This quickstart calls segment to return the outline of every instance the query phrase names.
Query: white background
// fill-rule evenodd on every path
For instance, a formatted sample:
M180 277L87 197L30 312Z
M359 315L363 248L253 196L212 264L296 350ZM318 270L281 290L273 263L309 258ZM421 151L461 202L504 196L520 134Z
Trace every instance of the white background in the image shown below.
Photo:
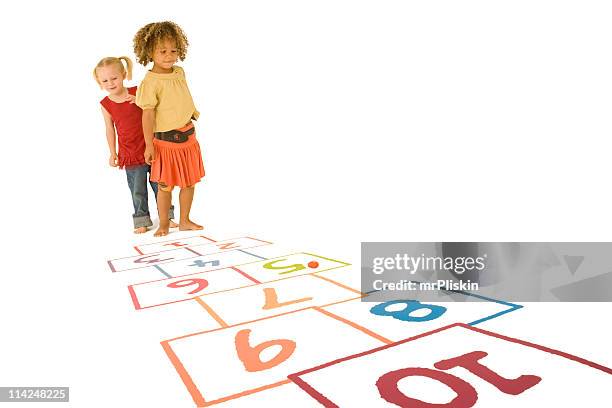
M70 385L73 406L191 406L183 387L158 345L140 331L125 288L115 284L104 260L132 254L130 245L154 239L131 234L131 201L123 172L107 167L108 152L98 101L104 96L92 78L92 69L102 56L132 55L132 36L145 23L170 19L182 26L191 43L184 66L201 119L197 125L207 176L197 187L192 215L212 237L220 239L249 235L358 264L360 241L610 241L610 145L612 101L612 6L606 1L294 1L227 1L187 2L11 2L2 6L2 143L0 169L3 177L0 211L3 215L0 360L0 385ZM599 325L609 323L609 304L539 304L491 322L485 327L571 352L610 366L609 338ZM135 84L144 76L145 67L134 71Z

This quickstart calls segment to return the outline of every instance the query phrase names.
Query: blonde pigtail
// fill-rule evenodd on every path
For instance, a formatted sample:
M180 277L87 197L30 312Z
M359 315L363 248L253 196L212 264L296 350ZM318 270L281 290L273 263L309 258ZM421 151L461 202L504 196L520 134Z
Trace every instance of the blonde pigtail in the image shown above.
M127 79L130 80L132 79L132 74L133 64L130 58L126 56L122 56L117 58L120 60L123 60L125 64L125 70Z

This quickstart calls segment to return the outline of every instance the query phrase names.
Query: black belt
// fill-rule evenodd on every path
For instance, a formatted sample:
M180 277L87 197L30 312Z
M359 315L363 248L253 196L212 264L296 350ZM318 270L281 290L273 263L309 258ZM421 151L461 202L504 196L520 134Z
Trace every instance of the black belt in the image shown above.
M191 128L183 132L177 130L173 130L162 132L155 132L154 137L159 140L171 142L176 143L182 143L188 141L188 136L192 135L195 131L195 127L192 126Z

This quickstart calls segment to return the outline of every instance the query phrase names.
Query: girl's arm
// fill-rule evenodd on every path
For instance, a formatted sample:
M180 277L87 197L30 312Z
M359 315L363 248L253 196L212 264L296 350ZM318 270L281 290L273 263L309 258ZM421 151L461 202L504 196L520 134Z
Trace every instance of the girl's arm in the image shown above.
M118 163L118 159L116 149L116 134L114 124L111 116L105 108L101 107L105 123L106 137L109 149L110 154L109 161L109 165L113 167L117 167Z
M153 134L155 119L155 109L143 109L142 118L142 122L143 132L145 140L146 146L144 154L144 158L146 163L150 165L154 160L154 155Z

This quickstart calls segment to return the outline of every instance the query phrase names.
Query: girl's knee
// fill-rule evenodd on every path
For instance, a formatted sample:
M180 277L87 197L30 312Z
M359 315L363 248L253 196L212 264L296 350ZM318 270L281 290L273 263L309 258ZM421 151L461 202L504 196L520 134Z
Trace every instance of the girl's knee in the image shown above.
M158 182L158 186L159 190L166 192L172 192L173 188L173 186L169 186L166 184L162 182Z

